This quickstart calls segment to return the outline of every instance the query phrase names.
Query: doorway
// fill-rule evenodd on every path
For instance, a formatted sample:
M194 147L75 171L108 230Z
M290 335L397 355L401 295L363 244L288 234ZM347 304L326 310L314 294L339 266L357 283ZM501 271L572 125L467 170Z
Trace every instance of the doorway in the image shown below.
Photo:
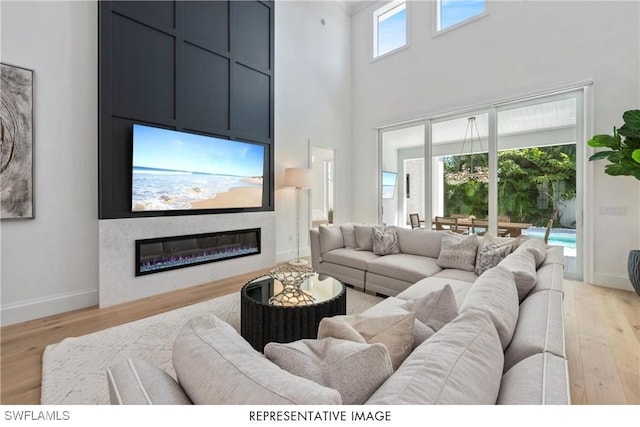
M312 176L311 201L311 221L312 227L317 227L323 225L333 224L335 216L334 194L335 162L335 150L316 146L311 146L311 162Z

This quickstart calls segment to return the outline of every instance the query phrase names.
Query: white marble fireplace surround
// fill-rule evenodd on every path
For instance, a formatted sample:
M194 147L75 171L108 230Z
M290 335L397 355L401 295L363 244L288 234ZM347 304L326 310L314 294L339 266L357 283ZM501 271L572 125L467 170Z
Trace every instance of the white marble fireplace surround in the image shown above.
M275 212L254 212L248 213L205 215L184 215L180 216L105 220L99 220L99 304L101 308L226 278L269 267L275 264ZM261 228L261 254L193 266L135 277L135 240L143 239L244 229Z

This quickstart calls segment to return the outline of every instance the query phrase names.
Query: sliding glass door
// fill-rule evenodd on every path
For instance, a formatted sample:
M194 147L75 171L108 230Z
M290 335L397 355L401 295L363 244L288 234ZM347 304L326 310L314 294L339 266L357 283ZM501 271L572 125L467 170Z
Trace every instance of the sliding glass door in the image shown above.
M578 107L581 103L581 93L568 93L497 107L498 213L512 221L531 224L522 234L543 238L547 227L551 226L549 244L563 246L565 258L565 273L577 277L582 267L578 249L581 233L579 218L582 191L578 191L578 170L580 166L577 154L582 126Z
M543 238L548 224L551 228L549 244L564 246L566 276L578 280L582 279L582 164L584 144L584 100L583 89L493 105L448 116L441 116L380 130L381 176L381 222L388 225L409 226L408 214L417 212L430 229L434 217L459 217L470 223L472 218L485 221L485 228L469 232L490 232L495 235L516 237L522 234ZM390 190L391 174L395 187Z

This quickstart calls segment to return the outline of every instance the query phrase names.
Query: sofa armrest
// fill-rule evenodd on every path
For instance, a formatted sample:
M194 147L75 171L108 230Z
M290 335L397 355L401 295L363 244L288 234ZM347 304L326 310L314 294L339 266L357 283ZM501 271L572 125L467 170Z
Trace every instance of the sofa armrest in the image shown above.
M162 369L141 360L128 358L107 368L107 377L111 404L118 405L166 405L191 404L191 401L175 379Z
M311 256L312 268L318 272L319 265L322 261L320 249L319 238L319 228L313 228L309 230L310 236L310 244Z

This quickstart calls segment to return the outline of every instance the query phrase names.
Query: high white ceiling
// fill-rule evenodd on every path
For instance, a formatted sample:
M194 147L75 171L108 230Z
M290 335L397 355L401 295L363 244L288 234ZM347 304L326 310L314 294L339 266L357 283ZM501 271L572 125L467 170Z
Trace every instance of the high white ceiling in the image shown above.
M367 7L371 4L375 3L375 1L353 0L333 0L340 6L351 16L357 13Z

